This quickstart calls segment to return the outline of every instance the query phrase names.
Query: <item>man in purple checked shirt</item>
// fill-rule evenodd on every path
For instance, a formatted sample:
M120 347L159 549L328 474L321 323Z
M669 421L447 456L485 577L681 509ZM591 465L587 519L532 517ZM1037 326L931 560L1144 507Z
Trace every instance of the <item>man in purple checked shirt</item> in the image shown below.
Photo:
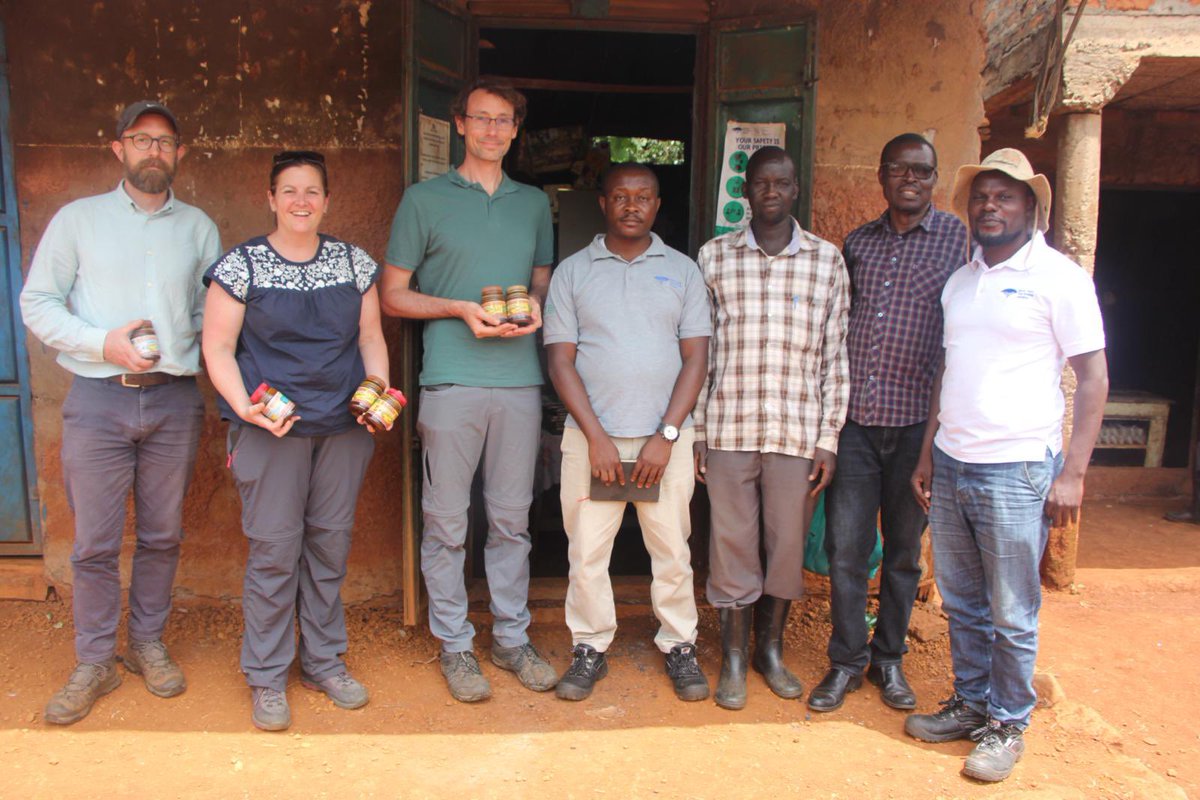
M967 229L953 214L933 209L930 198L938 177L934 146L917 133L904 133L890 140L882 150L878 176L888 208L882 215L851 232L845 240L844 255L853 288L847 342L850 364L849 413L839 441L838 469L826 496L825 546L830 566L832 635L827 649L831 668L809 695L808 707L822 712L840 709L847 694L862 686L864 669L869 680L880 687L883 703L901 710L913 710L917 701L902 672L906 632L921 573L919 558L926 517L908 484L920 453L933 380L941 358L942 326L941 291L950 275L967 260ZM884 546L877 626L871 641L865 619L869 559L876 543L876 515L881 512Z

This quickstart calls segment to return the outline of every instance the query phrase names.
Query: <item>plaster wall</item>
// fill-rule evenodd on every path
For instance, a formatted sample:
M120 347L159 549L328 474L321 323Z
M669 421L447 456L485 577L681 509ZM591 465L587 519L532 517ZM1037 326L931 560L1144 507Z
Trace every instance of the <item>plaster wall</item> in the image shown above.
M134 98L161 96L178 115L189 147L176 186L178 195L211 214L227 247L271 228L265 195L270 153L285 148L321 149L329 159L333 201L325 228L382 258L391 216L400 196L403 151L402 60L403 26L399 3L356 0L326 3L273 0L108 0L102 3L74 3L75 13L62 14L62 5L0 0L9 53L17 184L25 268L52 214L71 199L112 189L121 173L107 147L116 113ZM754 18L804 9L817 19L819 55L815 129L814 228L839 245L846 233L884 210L875 171L884 141L910 129L930 135L939 150L943 180L934 197L943 206L957 165L977 158L983 110L979 76L984 60L980 0L857 0L717 0L713 18ZM240 503L225 466L224 425L217 419L211 387L205 385L209 406L202 448L185 512L186 539L177 582L179 593L221 598L239 596L245 546L239 525ZM360 501L345 597L350 601L395 592L400 583L399 439L382 436ZM69 589L72 519L61 484L61 407L70 377L54 363L55 353L30 338L38 485L44 515L46 570L54 584ZM395 364L401 326L388 323Z

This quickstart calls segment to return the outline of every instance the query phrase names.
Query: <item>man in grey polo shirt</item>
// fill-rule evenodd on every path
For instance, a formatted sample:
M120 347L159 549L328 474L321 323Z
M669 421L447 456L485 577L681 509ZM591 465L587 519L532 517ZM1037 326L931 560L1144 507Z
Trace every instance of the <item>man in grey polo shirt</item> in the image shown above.
M688 541L690 533L689 505L693 492L691 412L705 378L711 322L707 291L696 263L665 244L650 231L661 202L655 174L644 165L624 164L612 168L603 179L601 202L607 232L560 264L551 282L544 335L552 382L570 414L563 434L561 492L564 525L569 541L570 577L565 609L573 640L573 660L555 691L560 699L583 700L607 673L606 651L613 640L617 625L608 565L627 502L620 500L594 500L589 496L592 479L627 485L621 461L635 462L629 480L639 487L659 485L659 500L634 502L654 573L650 596L661 627L655 639L680 700L706 699L710 690L696 660L697 613Z
M421 559L428 595L431 632L443 643L439 662L452 696L465 703L489 698L491 689L473 653L474 628L468 620L464 568L471 484L482 457L483 491L489 524L485 560L493 617L492 663L516 673L522 684L535 692L553 689L558 676L532 645L527 634L530 537L528 523L541 418L540 386L543 382L533 332L541 327L540 305L548 288L553 250L553 230L547 197L540 190L512 181L502 170L502 160L516 136L526 108L524 96L500 80L483 78L462 89L452 106L457 132L463 137L467 156L457 169L407 188L392 224L380 301L387 314L424 320L424 354L417 428L423 446L422 534ZM521 328L485 313L479 302L483 285L519 285L529 288L534 323Z
M58 363L75 376L63 407L62 467L68 501L75 515L75 540L72 554L76 667L65 687L55 694L44 711L47 722L69 725L87 715L96 699L122 683L114 662L121 598L118 566L129 490L134 489L137 539L129 595L129 646L123 660L127 669L142 675L150 692L165 698L184 692L185 678L162 643L180 547L182 506L197 452L204 407L193 376L200 371L200 333L204 294L200 276L221 251L217 228L203 212L178 200L169 188L183 153L176 117L160 103L142 100L123 110L110 148L124 167L124 179L114 191L69 203L52 218L36 251L21 298L24 321L38 339L59 351ZM158 342L158 358L148 360L135 349L129 335L146 321L152 323Z

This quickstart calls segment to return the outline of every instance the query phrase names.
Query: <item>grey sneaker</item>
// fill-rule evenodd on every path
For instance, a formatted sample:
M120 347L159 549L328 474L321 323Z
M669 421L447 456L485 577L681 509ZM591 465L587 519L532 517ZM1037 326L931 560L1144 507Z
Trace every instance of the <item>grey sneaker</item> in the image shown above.
M969 738L972 732L986 725L988 721L986 716L966 705L966 700L956 693L946 700L940 701L942 709L933 714L913 714L906 717L904 729L907 734L921 741L939 743Z
M121 684L122 679L113 659L98 663L78 663L64 687L54 694L44 710L44 719L50 723L64 725L71 724L82 719L87 715L98 698L113 691Z
M497 666L516 673L522 685L531 691L544 692L553 689L558 681L558 675L552 666L542 658L531 642L513 647L502 647L493 643L490 660Z
M147 689L154 695L165 698L173 697L184 692L186 688L186 681L180 667L171 659L165 646L160 640L145 642L131 641L123 658L125 668L131 672L142 676Z
M1025 748L1022 729L1012 724L1002 724L995 720L990 720L986 725L971 733L970 738L978 742L966 759L963 770L966 776L985 782L1000 782L1008 777L1023 754Z
M450 653L443 650L440 655L440 666L452 697L461 702L478 702L488 699L491 695L490 685L482 673L478 662L472 651Z
M289 727L291 722L290 711L285 693L270 688L260 687L252 687L253 699L252 722L258 728L265 731L280 731L285 730Z
M335 705L341 708L350 710L359 708L367 704L369 697L367 690L362 684L343 670L338 674L320 681L302 675L301 682L306 688L325 693Z

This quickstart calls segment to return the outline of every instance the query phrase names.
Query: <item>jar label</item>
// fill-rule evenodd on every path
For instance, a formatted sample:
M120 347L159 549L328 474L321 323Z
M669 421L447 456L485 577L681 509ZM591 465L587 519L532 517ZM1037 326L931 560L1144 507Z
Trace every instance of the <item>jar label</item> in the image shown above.
M506 303L502 300L490 300L483 303L482 307L485 313L495 316L502 317L506 316Z
M277 391L267 402L262 412L262 414L272 421L277 422L291 415L295 408L295 404L288 399L283 393Z
M507 301L507 306L508 316L513 317L521 315L531 315L531 305L528 298L514 298Z
M351 403L361 403L363 407L369 408L379 398L379 394L372 385L360 385L353 394Z
M374 415L382 424L383 428L390 428L399 416L399 410L394 403L380 399L371 408L368 413Z
M155 334L143 334L132 339L132 343L139 356L143 358L152 360L160 355L159 341Z

